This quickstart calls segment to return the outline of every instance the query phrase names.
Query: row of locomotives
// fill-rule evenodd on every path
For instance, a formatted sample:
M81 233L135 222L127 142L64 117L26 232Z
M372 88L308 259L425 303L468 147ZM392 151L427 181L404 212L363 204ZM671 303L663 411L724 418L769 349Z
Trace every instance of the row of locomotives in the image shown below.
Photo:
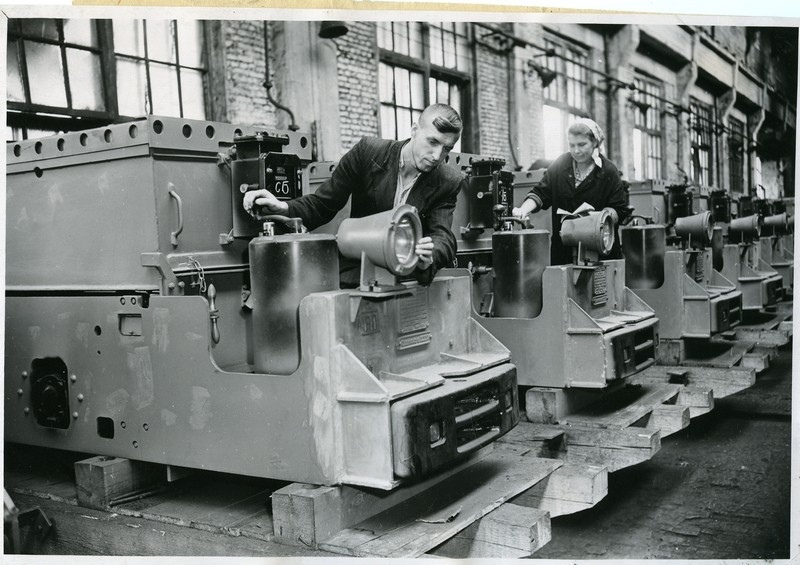
M719 357L725 365L733 365L741 360L742 352L731 354L731 345L711 338L732 330L741 323L743 311L743 293L732 280L723 274L722 228L717 225L705 194L692 190L685 184L669 185L663 181L650 180L631 183L628 196L633 213L629 222L621 228L621 244L625 260L626 281L629 287L656 312L659 319L661 342L658 362L669 365L703 363L712 364Z
M460 194L454 217L453 229L458 239L458 266L470 270L473 282L473 316L511 351L521 389L525 394L525 409L528 420L538 423L557 423L574 410L624 386L628 379L656 362L659 341L659 321L652 309L626 286L624 261L603 259L614 243L616 228L613 218L607 211L588 211L564 216L559 226L562 240L573 249L573 262L567 265L550 265L550 230L533 227L511 217L511 208L521 203L532 184L541 178L538 171L512 173L503 169L504 160L473 157L468 167L468 192ZM547 222L548 213L533 216Z
M342 221L335 232L308 233L298 218L247 215L241 207L244 192L265 187L282 199L296 198L315 183L305 178L312 157L309 136L296 132L270 132L227 124L149 116L135 122L9 144L7 151L7 221L5 366L5 441L21 444L318 485L357 485L389 490L460 461L510 430L519 420L516 372L507 349L470 315L471 279L464 273L437 277L428 288L402 279L415 265L414 247L422 232L416 209L407 206L376 216ZM339 255L362 260L360 288L339 290Z

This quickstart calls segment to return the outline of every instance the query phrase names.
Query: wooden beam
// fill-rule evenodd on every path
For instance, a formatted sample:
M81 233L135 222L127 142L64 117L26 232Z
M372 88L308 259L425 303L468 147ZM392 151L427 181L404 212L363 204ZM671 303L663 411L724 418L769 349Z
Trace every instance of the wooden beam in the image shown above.
M608 468L604 466L568 463L563 466L539 483L512 500L514 504L548 511L552 517L568 514L593 507L608 494Z
M750 387L755 383L755 370L750 368L736 367L726 369L715 367L660 366L654 365L631 377L632 382L646 384L669 383L679 382L686 385L694 385L712 389L716 399L725 397Z

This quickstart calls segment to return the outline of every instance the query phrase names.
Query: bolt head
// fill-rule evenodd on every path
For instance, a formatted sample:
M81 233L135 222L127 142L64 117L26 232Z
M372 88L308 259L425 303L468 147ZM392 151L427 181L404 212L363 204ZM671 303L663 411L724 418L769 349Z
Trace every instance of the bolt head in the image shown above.
M78 419L79 415L77 411L76 411L72 413L73 420L74 419Z
M22 371L21 373L21 377L24 379L28 377L28 372L26 371Z
M29 407L25 407L24 410L24 414L27 415L30 413L30 409Z
M77 376L74 374L70 376L70 381L74 383L75 382L77 381Z
M22 396L24 393L23 389L21 388L20 387L17 391L17 394L20 396Z
M77 398L79 402L82 402L84 399L84 395L82 394L78 394Z

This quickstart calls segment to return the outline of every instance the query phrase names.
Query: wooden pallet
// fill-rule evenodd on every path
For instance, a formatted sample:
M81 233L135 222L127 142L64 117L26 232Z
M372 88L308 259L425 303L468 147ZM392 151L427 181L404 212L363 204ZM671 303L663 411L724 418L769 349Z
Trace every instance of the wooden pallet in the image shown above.
M747 313L741 324L733 330L737 339L743 342L750 342L760 346L773 346L782 347L789 343L793 334L793 312L791 304L778 303L778 305L766 308L758 312Z

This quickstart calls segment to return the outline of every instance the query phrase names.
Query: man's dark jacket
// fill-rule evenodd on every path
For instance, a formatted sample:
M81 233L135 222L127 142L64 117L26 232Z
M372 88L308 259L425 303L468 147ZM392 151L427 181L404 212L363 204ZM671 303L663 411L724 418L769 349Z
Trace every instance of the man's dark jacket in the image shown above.
M289 202L288 216L302 218L305 226L311 230L328 223L346 204L352 195L351 218L359 218L392 209L396 192L401 148L410 140L394 141L365 137L344 155L328 180L313 194L308 194ZM451 231L452 219L458 193L465 181L464 176L455 169L442 164L428 173L421 173L410 191L406 203L418 209L425 237L430 236L434 242L433 265L426 270L417 269L413 275L421 284L429 284L437 269L452 266L456 253L456 241ZM343 287L357 286L359 279L359 262L340 257L340 280Z

